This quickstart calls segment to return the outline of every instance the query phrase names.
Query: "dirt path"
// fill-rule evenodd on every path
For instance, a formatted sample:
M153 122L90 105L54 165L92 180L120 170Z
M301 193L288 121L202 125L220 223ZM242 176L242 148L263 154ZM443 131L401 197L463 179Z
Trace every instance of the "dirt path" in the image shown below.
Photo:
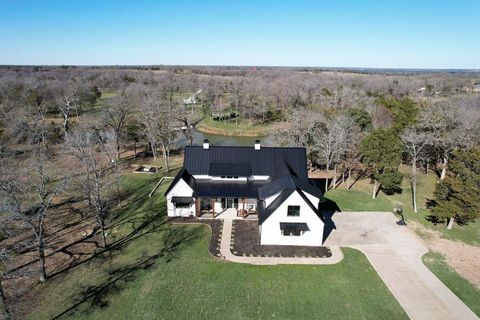
M414 230L426 235L423 239L424 243L430 250L438 252L445 256L447 263L459 274L480 289L480 273L477 271L480 270L480 247L469 245L462 242L442 238L439 232L429 229L414 221L409 221L409 226Z

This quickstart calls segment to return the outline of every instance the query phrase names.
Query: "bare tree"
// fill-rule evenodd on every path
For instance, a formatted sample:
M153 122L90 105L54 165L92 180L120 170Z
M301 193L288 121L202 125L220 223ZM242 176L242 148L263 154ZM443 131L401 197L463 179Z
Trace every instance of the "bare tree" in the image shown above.
M77 100L73 94L68 93L64 93L57 99L57 108L61 114L63 119L62 123L62 127L64 132L65 139L68 135L68 132L70 128L71 122L71 118L75 113L78 119Z
M84 189L89 191L90 204L94 211L97 222L101 230L104 248L107 246L106 233L106 221L108 212L111 189L111 182L106 172L108 165L108 161L105 161L106 157L99 155L96 150L105 150L106 148L101 142L97 134L90 129L81 127L72 132L68 140L70 152L83 168L83 172L84 176L77 176L80 180L80 184L84 185ZM112 145L110 149L116 149L116 145ZM115 141L113 134L111 140Z
M319 154L326 166L326 172L328 173L333 163L334 165L334 172L333 185L336 186L337 170L336 164L345 153L348 150L349 142L352 138L355 125L354 119L344 114L339 114L330 119L325 122L319 122L313 127L312 134L316 152ZM328 189L328 177L325 183L325 193Z
M64 189L66 184L66 178L62 177L58 177L58 173L55 171L56 167L51 165L50 161L44 152L37 149L31 159L22 164L23 170L19 168L1 168L6 170L1 174L2 196L4 200L2 204L3 210L8 212L17 219L21 220L33 230L36 241L36 245L41 266L40 271L41 272L40 281L46 281L47 277L45 252L46 248L45 237L45 223L54 200ZM12 169L18 175L22 177L15 177L8 173Z
M449 101L439 103L430 105L424 109L420 117L420 125L422 129L429 133L431 142L439 152L443 165L440 177L442 181L446 176L448 163L451 153L458 148L467 146L470 142L470 138L467 126L468 114L465 109L460 109L459 104Z
M129 99L125 94L121 94L109 100L103 114L103 121L106 126L112 130L114 140L117 147L119 151L121 147L121 141L123 137L126 125L131 118L132 120L133 114L134 106L132 106L134 99ZM119 153L118 151L115 155L115 159L119 159Z
M417 212L416 190L417 190L417 165L424 155L427 147L430 142L429 137L425 132L421 132L415 128L407 128L401 135L401 140L403 144L404 148L408 155L410 159L411 163L411 175L412 197L413 208L414 212Z
M158 109L159 109L154 96L150 94L146 94L142 99L142 101L139 105L139 109L137 113L138 120L143 126L147 140L149 144L154 158L154 162L156 162L158 156L157 152L157 148L159 141L159 129L160 125L158 122L159 114Z
M100 136L101 148L103 153L107 160L107 163L111 163L112 165L114 177L114 182L117 198L117 204L120 205L121 194L120 189L120 185L121 175L119 165L119 148L117 142L118 142L117 135L114 130L108 131L100 131Z

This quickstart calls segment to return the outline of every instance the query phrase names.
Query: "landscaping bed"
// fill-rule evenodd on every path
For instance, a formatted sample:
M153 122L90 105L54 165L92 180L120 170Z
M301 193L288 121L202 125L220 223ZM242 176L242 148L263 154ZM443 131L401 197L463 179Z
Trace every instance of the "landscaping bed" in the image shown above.
M260 245L260 235L258 231L258 226L257 221L237 220L233 220L231 250L233 254L238 256L281 257L331 257L332 254L329 248L325 247L288 246L270 245Z
M221 257L220 249L220 245L223 226L223 220L215 219L208 220L204 219L201 220L196 218L190 217L188 218L180 217L170 219L170 223L175 224L204 224L210 226L212 233L209 245L209 253L215 257Z

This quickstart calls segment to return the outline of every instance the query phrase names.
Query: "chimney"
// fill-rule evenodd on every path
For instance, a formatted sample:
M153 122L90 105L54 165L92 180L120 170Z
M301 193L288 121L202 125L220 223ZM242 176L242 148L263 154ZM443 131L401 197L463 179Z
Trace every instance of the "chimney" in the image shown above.
M209 148L209 140L205 139L203 143L203 148L204 150L208 150Z
M256 140L255 143L255 150L260 150L261 148L260 140Z

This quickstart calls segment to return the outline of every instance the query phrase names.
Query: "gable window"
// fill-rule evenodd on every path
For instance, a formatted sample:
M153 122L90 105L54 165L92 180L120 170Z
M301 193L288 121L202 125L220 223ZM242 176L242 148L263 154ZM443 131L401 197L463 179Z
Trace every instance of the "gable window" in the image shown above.
M300 206L288 206L287 212L287 216L299 216L300 214Z

